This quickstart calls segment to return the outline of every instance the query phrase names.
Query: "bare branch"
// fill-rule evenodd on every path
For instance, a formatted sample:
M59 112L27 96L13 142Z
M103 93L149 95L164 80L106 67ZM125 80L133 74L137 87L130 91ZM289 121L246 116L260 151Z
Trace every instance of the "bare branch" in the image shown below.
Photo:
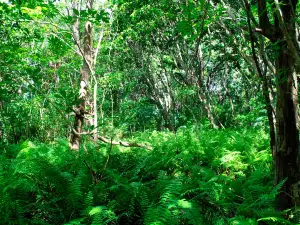
M119 145L125 147L137 147L144 148L148 150L152 150L152 148L153 147L142 144L134 142L118 141L108 140L110 139L103 137L105 136L98 136L98 139L105 143L112 145ZM76 135L89 135L94 134L93 131L89 132L84 132L78 133L74 128L73 131Z

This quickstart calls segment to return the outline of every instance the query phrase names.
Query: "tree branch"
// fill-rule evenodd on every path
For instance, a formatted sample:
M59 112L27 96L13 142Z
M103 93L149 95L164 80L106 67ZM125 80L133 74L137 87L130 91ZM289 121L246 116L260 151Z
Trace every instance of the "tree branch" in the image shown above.
M255 49L254 40L254 36L253 31L251 27L251 9L248 0L244 0L246 11L247 17L247 21L250 35L251 43L252 54L256 67L259 76L262 81L263 89L263 95L265 99L265 102L267 110L268 117L270 128L270 143L272 152L274 152L275 147L275 128L273 118L273 110L272 104L270 98L270 94L268 91L269 89L267 79L266 77L267 69L263 72L259 64L259 60L256 54ZM267 66L267 64L264 65Z
M134 142L118 141L108 140L110 139L103 137L105 136L98 136L98 139L105 143L112 145L119 145L125 147L138 147L143 148L148 150L152 150L152 147L139 143ZM84 132L78 133L74 128L73 131L76 135L89 135L94 134L92 130L92 132Z
M84 161L83 161L87 168L88 168L89 172L90 173L94 184L98 183L97 182L96 173L87 163L85 159Z
M299 56L297 47L294 44L291 36L290 35L286 25L287 22L292 23L289 21L285 21L283 13L281 9L280 4L278 0L274 0L275 5L276 9L276 14L279 21L281 32L282 30L283 35L287 42L288 46L289 49L296 60L296 66L299 67L300 65L300 58ZM293 5L288 6L291 7L293 7Z
M113 141L106 138L102 136L99 136L98 139L105 143L107 143L113 145L120 145L124 147L139 147L144 148L148 150L152 150L152 147L150 146L146 146L146 145L134 142L130 143L131 142L119 141Z
M258 0L258 9L259 23L260 29L256 30L261 32L260 33L269 39L273 41L274 41L274 25L271 24L268 15L268 13L266 5L266 0Z

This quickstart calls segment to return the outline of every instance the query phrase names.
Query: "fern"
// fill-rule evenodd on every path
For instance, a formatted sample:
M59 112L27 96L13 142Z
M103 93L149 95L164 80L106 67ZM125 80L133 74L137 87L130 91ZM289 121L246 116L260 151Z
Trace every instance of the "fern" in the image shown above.
M93 217L92 224L92 225L96 225L101 224L106 225L117 220L117 215L116 217L115 213L108 209L104 206L98 206L92 208L89 213L89 216Z
M206 224L257 224L258 219L260 223L275 224L285 220L274 209L274 200L282 184L273 187L272 160L268 145L267 135L263 131L257 130L238 131L234 130L201 130L198 135L191 129L181 129L175 134L164 132L142 133L134 139L151 143L154 147L153 152L140 149L125 149L121 147L114 147L105 170L109 146L101 145L95 146L91 143L85 142L86 152L82 150L75 154L69 151L67 140L60 139L50 144L34 143L27 141L19 145L8 146L4 157L0 158L0 224L116 224L129 225L134 224L141 225L168 224L172 225L181 224L193 224L197 225ZM297 209L292 209L290 214L294 216L293 220L297 221ZM89 170L93 169L93 178Z
M289 225L294 224L289 221L285 219L278 217L266 217L264 218L258 219L258 222L264 222L268 224L280 224Z

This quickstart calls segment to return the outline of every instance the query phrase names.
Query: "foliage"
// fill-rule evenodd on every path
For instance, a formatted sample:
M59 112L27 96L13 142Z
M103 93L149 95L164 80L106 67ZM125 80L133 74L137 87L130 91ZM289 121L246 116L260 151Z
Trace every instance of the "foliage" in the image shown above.
M136 140L147 140L155 146L153 151L141 149L125 149L121 147L113 147L112 153L105 145L96 146L86 143L85 150L81 149L78 155L70 154L67 141L63 140L57 140L50 144L34 143L27 141L21 144L4 146L1 161L1 224L186 224L256 224L256 220L264 221L268 224L274 224L272 219L281 216L271 208L274 206L274 197L280 188L272 186L272 163L267 136L262 130L247 130L242 132L235 130L213 131L204 129L197 132L191 128L182 127L176 134L165 132L148 132L137 135ZM107 168L103 165L110 156Z
M266 9L259 13L257 1L209 0L115 0L111 1L97 0L48 1L18 0L0 1L0 224L146 224L196 224L232 225L249 224L291 224L300 222L300 216L298 207L279 212L276 197L286 185L284 179L274 186L274 167L269 143L274 129L274 137L284 133L277 129L290 126L276 122L296 115L276 116L276 113L295 111L274 107L277 101L288 94L286 87L280 96L276 94L281 84L276 76L287 71L277 67L292 64L279 61L289 57L277 57L286 40L274 41L264 37L262 23L267 22L263 16L271 17L270 22L277 26L275 4L267 0ZM129 139L135 144L146 143L154 148L150 151L142 148L128 148L100 143L95 134L100 135L116 144L124 143L122 139ZM83 125L78 135L81 146L79 153L70 151L67 138L74 134L74 118ZM288 137L277 137L279 148L292 143ZM300 7L298 3L293 13L299 14ZM290 106L290 99L280 102ZM299 23L300 16L291 22ZM95 131L93 141L89 135ZM80 97L82 93L86 94L84 100ZM281 146L280 140L288 141ZM91 65L86 63L91 56ZM86 33L92 34L90 41ZM74 107L79 105L86 109Z

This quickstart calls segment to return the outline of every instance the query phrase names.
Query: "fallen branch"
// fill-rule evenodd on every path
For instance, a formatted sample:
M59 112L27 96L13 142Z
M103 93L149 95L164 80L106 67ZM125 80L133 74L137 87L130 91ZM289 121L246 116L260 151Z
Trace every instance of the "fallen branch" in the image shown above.
M152 148L153 147L142 144L134 142L118 141L116 141L110 140L102 136L98 136L98 139L103 142L112 145L119 145L125 147L137 147L144 148L148 150L152 150ZM77 135L91 135L94 133L92 132L85 132L79 133L75 130L73 128L73 132Z
M113 145L120 145L124 147L139 147L144 148L148 150L152 150L152 147L151 146L147 146L143 144L132 142L133 143L122 141L116 141L110 140L102 136L98 136L98 139L105 143L107 143Z

